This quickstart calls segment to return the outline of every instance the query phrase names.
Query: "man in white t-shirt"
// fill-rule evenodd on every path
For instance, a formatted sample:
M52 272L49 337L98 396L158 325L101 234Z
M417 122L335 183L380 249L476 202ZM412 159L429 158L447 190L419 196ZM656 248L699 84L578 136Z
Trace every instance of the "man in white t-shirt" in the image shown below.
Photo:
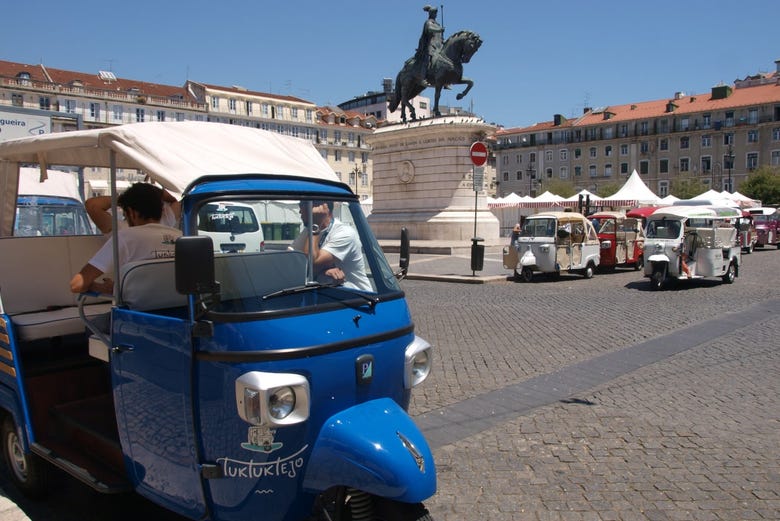
M111 196L97 196L89 198L85 201L84 205L88 215L101 233L108 234L112 231L112 221L111 208L112 200ZM181 210L181 203L165 189L160 190L163 205L163 209L160 223L172 227L178 227ZM122 220L122 216L120 212L119 228L126 227L126 221Z
M306 202L302 202L300 206L301 217L306 227L290 247L308 254L310 244L313 245L312 256L314 263L314 275L319 282L343 282L344 286L365 291L374 291L366 274L361 241L355 229L332 216L333 202L312 201L312 225L308 223L308 211ZM313 237L313 241L309 240L311 229Z
M118 245L118 262L120 266L132 261L174 257L174 242L181 234L178 229L161 224L162 208L161 189L147 183L136 183L119 196L118 204L122 209L128 227L119 229L117 233ZM113 272L113 242L111 237L70 281L71 292L77 293L92 291L109 294L113 292L113 281L107 278L101 282L97 280L104 274Z

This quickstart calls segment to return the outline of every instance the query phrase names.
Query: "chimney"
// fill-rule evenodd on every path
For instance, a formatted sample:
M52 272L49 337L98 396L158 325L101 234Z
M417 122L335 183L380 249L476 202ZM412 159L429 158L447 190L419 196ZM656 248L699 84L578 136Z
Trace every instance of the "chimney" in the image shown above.
M583 114L585 114L589 113L592 109L592 107L584 107L583 110Z
M681 91L677 91L679 92L675 92L674 96L674 100L678 100L682 99L685 95L685 93Z
M778 60L775 60L776 68L776 73L780 74L780 59L776 59Z
M559 126L567 121L565 117L560 114L555 114L554 117L554 126Z
M385 94L392 92L393 88L393 83L392 79L388 78L384 78L382 82L383 90Z
M712 91L711 98L713 100L723 99L727 98L732 94L732 88L728 85L724 85L723 84L712 87Z

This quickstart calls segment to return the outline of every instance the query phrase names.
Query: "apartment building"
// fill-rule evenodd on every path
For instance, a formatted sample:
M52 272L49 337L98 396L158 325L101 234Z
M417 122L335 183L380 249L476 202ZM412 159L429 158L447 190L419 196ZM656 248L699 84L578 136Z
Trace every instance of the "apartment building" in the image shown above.
M372 168L369 149L363 138L377 126L377 117L331 107L317 107L314 103L296 97L252 91L239 86L228 87L188 81L182 86L163 85L122 78L109 71L99 71L93 74L50 68L41 64L33 65L0 60L0 115L37 115L48 122L45 132L55 132L102 127L127 123L154 121L211 121L259 128L311 141L337 174L362 199L370 198L372 189ZM95 188L101 186L98 178L105 179L105 172L95 170L83 173ZM133 183L141 177L136 171L120 172L119 180ZM0 117L0 123L10 122L15 118ZM0 124L0 140L12 136L4 135Z
M730 85L716 85L708 93L691 95L679 92L665 99L585 109L579 117L570 119L556 114L552 120L523 128L501 129L496 134L497 196L512 194L537 196L542 193L546 184L555 179L572 182L577 190L585 189L600 195L599 185L622 183L635 169L651 190L661 197L668 195L672 180L685 176L698 179L709 189L736 191L749 174L762 165L780 166L780 59L774 72L749 76Z

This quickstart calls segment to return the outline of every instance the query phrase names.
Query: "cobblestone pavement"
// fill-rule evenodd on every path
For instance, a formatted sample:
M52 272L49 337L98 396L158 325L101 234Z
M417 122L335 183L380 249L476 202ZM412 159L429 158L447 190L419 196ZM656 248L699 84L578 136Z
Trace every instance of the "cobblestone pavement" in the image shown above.
M768 248L743 257L744 266L734 285L722 284L719 280L690 282L662 292L651 291L639 272L628 270L596 275L593 279L564 275L555 282L539 276L531 284L508 281L497 251L486 253L484 269L472 276L468 254L448 256L413 255L409 279L403 282L419 334L435 345L434 370L428 381L416 389L410 411L433 445L439 481L437 494L426 502L435 520L780 520L780 351L776 346L780 333L780 252ZM34 505L19 497L0 477L0 520L160 519L163 514L139 498L100 498L84 492L81 485L66 480L51 500ZM437 273L446 279L489 283L469 284L418 280Z

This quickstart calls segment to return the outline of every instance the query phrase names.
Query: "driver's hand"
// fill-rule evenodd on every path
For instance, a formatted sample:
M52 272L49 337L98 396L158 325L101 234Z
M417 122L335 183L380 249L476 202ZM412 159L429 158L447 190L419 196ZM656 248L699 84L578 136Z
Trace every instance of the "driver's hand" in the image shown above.
M324 271L325 275L331 278L338 283L343 283L345 280L345 274L340 268L336 267L332 267Z

